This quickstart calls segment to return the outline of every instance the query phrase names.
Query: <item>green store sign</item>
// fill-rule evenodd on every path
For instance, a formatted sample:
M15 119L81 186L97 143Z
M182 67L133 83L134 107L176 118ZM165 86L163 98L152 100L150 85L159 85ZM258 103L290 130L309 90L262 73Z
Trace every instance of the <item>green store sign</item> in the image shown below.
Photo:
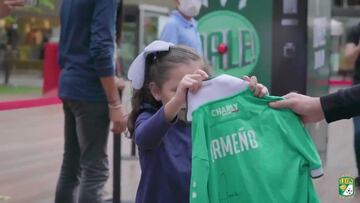
M245 75L256 75L261 82L270 87L272 56L272 39L273 1L265 0L258 0L254 1L246 0L202 0L202 5L201 12L197 19L200 35L202 42L204 56L207 61L213 68L215 74L229 74L238 77Z
M213 68L216 74L226 73L237 76L241 76L252 72L258 62L260 54L260 42L258 34L251 22L243 16L235 12L223 10L212 12L204 16L199 20L198 27L203 45L204 55L208 62Z

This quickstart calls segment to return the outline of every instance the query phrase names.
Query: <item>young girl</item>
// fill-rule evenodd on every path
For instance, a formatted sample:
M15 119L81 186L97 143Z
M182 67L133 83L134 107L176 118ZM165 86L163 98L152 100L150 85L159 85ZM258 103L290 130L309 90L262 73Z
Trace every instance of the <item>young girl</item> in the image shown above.
M208 78L208 69L201 57L192 50L183 46L174 46L171 44L159 41L155 41L147 47L143 53L135 59L129 70L129 76L135 90L132 100L132 105L133 109L129 117L128 128L138 147L139 151L140 164L142 172L140 181L136 197L136 203L184 203L189 202L189 195L191 171L191 152L192 148L191 139L191 124L184 121L182 113L186 103L186 94L187 90L195 92L200 88L203 80ZM262 96L267 93L267 89L256 82L256 78L252 78L250 83L251 87L257 95ZM246 80L250 81L247 77Z

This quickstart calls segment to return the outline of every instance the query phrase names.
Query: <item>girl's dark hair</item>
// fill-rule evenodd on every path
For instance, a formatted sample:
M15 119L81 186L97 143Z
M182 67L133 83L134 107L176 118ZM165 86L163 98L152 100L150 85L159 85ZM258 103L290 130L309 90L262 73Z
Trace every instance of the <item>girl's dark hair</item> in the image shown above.
M170 70L177 66L177 64L187 64L191 61L197 61L201 60L203 63L203 70L208 73L211 72L209 68L205 63L201 56L200 56L193 50L185 46L178 45L171 47L169 51L165 51L152 53L147 55L145 65L145 78L144 83L142 88L138 90L134 90L131 103L132 103L132 110L129 116L128 121L128 129L132 138L134 133L135 127L135 123L138 116L141 112L141 107L144 103L148 104L157 109L161 108L162 103L156 100L152 95L149 87L149 83L153 82L160 87L167 80L169 71Z

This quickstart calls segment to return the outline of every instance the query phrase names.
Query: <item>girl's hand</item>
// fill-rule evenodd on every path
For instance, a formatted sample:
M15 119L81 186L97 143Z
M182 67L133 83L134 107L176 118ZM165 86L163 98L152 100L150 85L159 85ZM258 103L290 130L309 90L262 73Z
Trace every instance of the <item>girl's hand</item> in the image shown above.
M248 82L249 82L249 86L250 90L254 93L254 96L259 97L263 97L269 93L267 87L266 87L258 82L256 76L248 77L249 76L244 76L243 79L244 80Z
M181 107L185 105L186 101L186 94L188 89L193 93L197 92L201 87L202 85L202 81L208 78L208 74L202 70L198 69L200 70L196 70L193 74L189 74L185 75L183 79L180 82L177 88L176 93L174 97L174 99Z
M207 79L208 77L207 73L201 70L196 70L193 74L189 74L185 75L181 81L180 81L178 86L174 97L165 105L164 109L166 120L169 122L173 121L176 117L181 109L185 106L186 102L186 98L187 90L194 92L198 91L202 84L202 80Z

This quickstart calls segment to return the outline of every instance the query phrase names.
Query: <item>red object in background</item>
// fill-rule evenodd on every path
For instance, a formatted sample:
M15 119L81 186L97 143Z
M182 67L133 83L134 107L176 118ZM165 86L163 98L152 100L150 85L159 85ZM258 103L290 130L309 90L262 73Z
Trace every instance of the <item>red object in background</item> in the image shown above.
M59 98L55 97L43 97L39 98L29 99L10 101L6 101L0 102L0 111L5 111L21 109L30 108L40 107L45 106L59 104L61 103L61 100Z
M228 48L226 44L224 43L220 43L217 48L217 49L220 54L225 54L228 50Z
M45 55L44 59L43 76L43 94L45 94L54 90L58 88L58 84L60 72L60 67L58 63L58 44L56 43L47 43L45 46Z
M343 79L341 80L329 80L328 83L329 86L351 86L353 84L352 81L353 80L349 80Z

